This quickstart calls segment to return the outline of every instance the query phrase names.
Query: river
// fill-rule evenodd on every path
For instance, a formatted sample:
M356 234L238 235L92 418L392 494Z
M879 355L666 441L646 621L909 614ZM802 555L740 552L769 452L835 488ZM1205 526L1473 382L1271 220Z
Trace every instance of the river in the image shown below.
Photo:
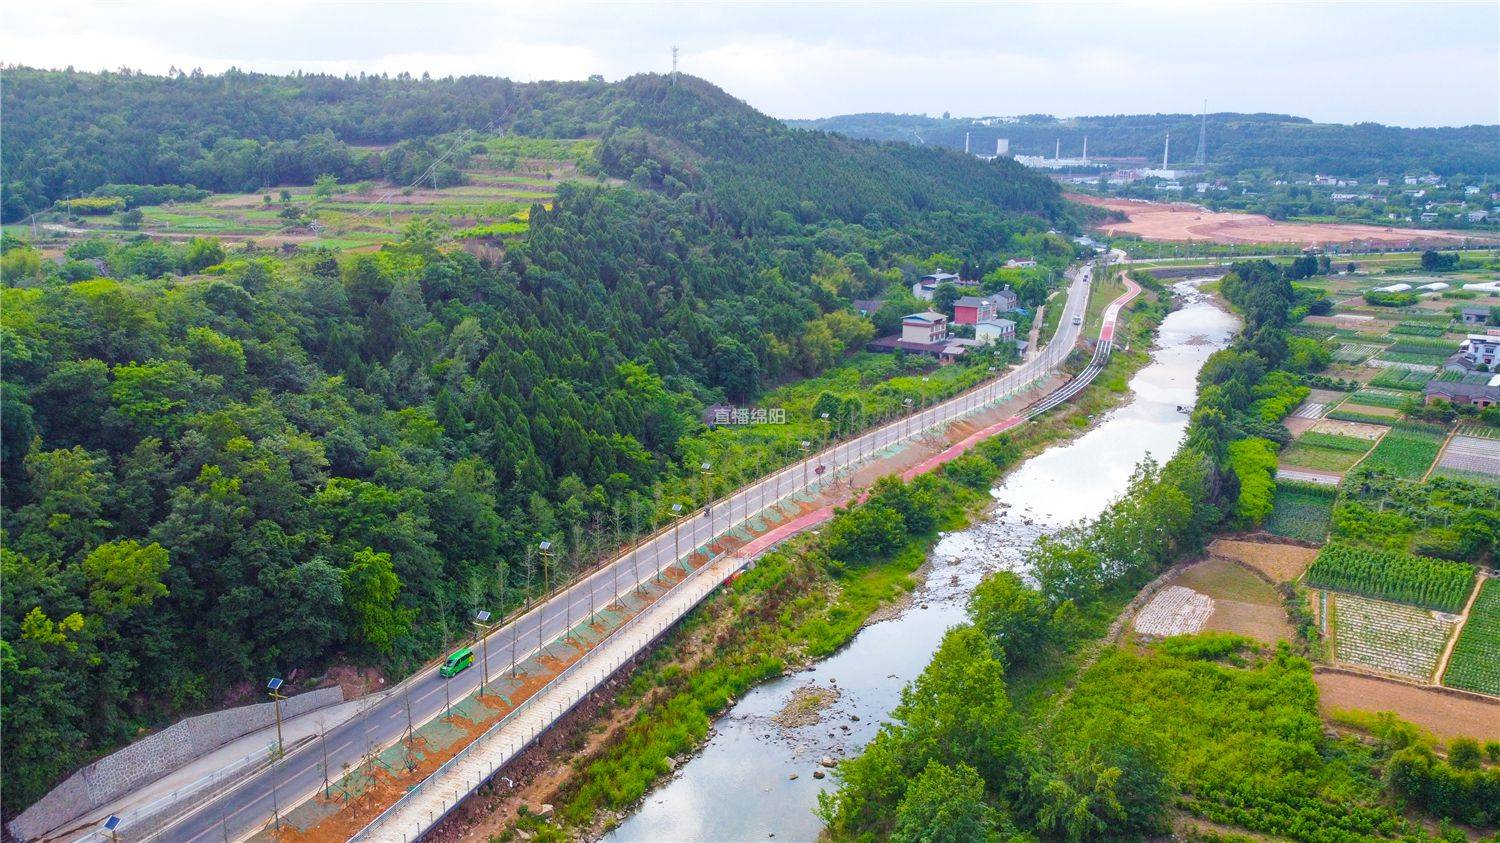
M1000 568L1022 570L1025 550L1041 533L1097 514L1125 489L1132 470L1148 454L1163 462L1176 450L1188 419L1178 408L1194 404L1197 372L1212 352L1225 346L1237 326L1235 318L1185 282L1174 285L1183 305L1163 320L1150 363L1130 380L1131 399L1078 438L1046 450L1006 476L992 492L997 503L988 516L964 530L944 535L934 549L929 577L905 612L862 629L847 647L808 670L769 682L749 693L716 722L706 747L680 767L672 779L648 794L639 808L605 839L609 841L690 841L815 840L822 827L814 812L819 791L833 787L834 777L814 778L821 757L843 758L860 752L898 701L901 689L925 667L947 628L963 621L966 596L985 575ZM818 724L787 729L771 721L795 690L811 685L839 695Z

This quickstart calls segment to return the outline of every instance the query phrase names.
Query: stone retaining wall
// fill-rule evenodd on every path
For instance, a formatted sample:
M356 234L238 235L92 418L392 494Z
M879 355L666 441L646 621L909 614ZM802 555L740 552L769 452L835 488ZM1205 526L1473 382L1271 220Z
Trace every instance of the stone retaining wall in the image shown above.
M274 703L266 702L191 717L129 745L79 770L12 821L8 829L20 840L33 840L168 774L195 759L249 733L271 726L275 721ZM337 686L304 693L282 702L281 716L286 719L344 701L343 690Z

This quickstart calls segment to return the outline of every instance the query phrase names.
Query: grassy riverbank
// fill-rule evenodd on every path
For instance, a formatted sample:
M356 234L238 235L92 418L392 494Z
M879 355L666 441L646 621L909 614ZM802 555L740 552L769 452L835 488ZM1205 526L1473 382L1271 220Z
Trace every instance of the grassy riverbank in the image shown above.
M1149 362L1148 341L1168 308L1154 292L1136 302L1121 327L1136 351L1116 355L1098 379L1069 405L981 444L977 451L907 485L883 480L864 504L842 512L817 535L802 536L767 556L692 613L631 676L597 720L595 739L577 743L589 747L566 761L570 768L552 799L558 807L550 821L524 813L497 836L508 841L518 828L546 839L608 828L675 767L677 758L695 751L706 738L713 719L757 684L827 656L850 641L876 611L900 602L917 586L917 573L941 533L963 528L992 502L986 491L1000 474L1049 446L1077 435L1105 410L1123 400L1129 375ZM893 512L903 527L897 540L891 534Z

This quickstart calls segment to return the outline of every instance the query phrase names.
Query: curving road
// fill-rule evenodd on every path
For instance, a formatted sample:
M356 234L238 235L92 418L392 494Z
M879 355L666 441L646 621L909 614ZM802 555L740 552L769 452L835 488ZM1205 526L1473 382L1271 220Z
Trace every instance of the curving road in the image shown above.
M885 448L922 434L1038 382L1057 369L1073 349L1082 328L1072 322L1085 314L1093 266L1086 264L1069 271L1068 297L1055 336L1045 349L1010 372L945 401L831 447L809 459L780 470L679 520L675 526L662 531L488 635L488 670L493 679L509 671L514 660L524 661L544 643L556 640L590 614L678 561L677 546L688 554L788 496L817 485L819 477L808 466L823 466L828 475L859 463ZM411 721L418 726L442 713L450 694L455 702L474 692L482 680L481 646L475 643L475 667L445 682L434 663L388 692L364 712L328 732L321 743L316 741L290 753L281 763L252 775L225 792L203 802L158 833L132 832L128 822L119 829L121 840L161 839L193 843L244 840L324 786L324 749L331 778L337 778L345 764L354 769L371 748L379 750L398 743L408 727L408 705Z

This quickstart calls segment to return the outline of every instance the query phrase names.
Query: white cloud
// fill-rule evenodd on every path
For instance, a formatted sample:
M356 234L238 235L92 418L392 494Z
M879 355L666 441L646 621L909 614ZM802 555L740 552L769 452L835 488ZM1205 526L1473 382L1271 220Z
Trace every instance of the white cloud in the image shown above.
M504 75L522 81L667 70L671 44L683 46L683 71L701 75L763 110L782 117L820 116L858 111L1093 114L1196 110L1204 97L1212 110L1277 111L1336 121L1374 120L1412 125L1500 122L1500 4L1194 3L845 3L457 2L446 0L269 0L209 3L174 0L40 4L30 0L1 0L0 58L7 62L94 70L127 66L159 73L172 66L217 71L232 66L250 70Z

